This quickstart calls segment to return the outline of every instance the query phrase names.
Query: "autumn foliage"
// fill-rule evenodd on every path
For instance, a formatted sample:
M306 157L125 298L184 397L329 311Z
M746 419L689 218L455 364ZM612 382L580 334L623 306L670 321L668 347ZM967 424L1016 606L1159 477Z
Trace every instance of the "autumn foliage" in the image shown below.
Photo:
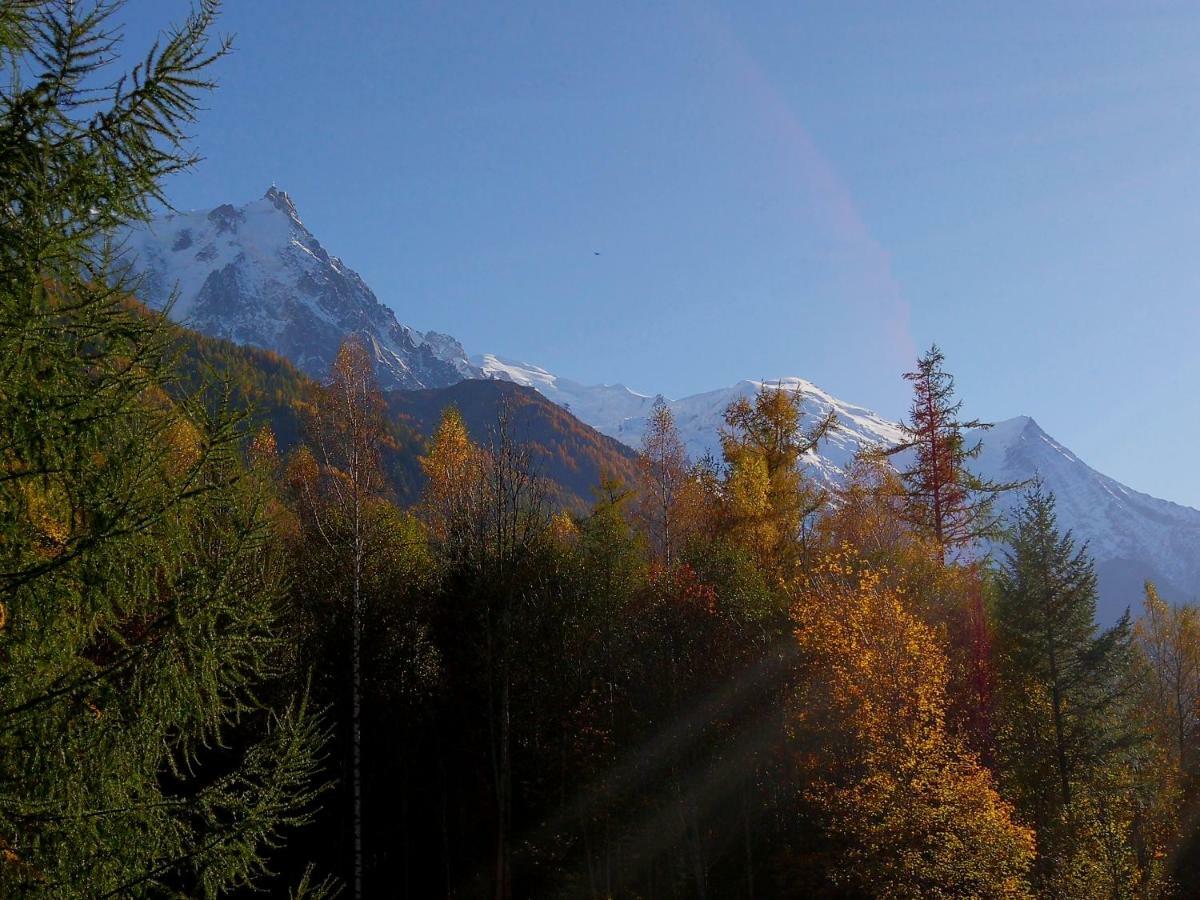
M796 698L795 720L808 797L845 846L830 874L835 883L875 897L939 896L1028 897L1027 876L1033 856L1033 833L1015 822L1013 808L998 795L992 774L948 731L946 722L948 663L934 632L911 613L901 590L887 585L886 574L870 570L851 550L826 556L816 567L796 607L797 638L809 672Z

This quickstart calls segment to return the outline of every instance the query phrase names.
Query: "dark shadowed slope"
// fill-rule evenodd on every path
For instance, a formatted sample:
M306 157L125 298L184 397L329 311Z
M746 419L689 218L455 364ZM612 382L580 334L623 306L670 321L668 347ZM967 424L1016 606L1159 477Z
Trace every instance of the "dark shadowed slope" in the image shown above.
M388 394L389 407L398 421L427 436L431 434L448 406L454 405L462 415L473 440L485 446L503 408L509 411L511 428L516 439L529 445L535 470L560 488L563 504L577 509L590 506L594 490L604 476L613 476L630 486L636 477L634 451L614 439L601 434L531 388L497 381L467 380L445 388L414 391L393 391Z

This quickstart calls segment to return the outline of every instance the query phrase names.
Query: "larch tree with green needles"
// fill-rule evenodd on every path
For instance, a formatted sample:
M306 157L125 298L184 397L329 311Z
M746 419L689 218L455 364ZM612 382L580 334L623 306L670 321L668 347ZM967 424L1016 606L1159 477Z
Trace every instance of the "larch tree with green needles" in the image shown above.
M0 0L0 185L0 553L0 895L39 897L213 896L261 882L288 829L305 821L320 790L321 726L300 697L271 704L282 656L277 626L281 589L263 515L261 491L242 463L240 420L171 390L171 337L164 321L133 302L109 236L120 226L146 218L166 176L193 163L183 132L196 115L198 97L212 86L206 70L229 46L209 41L218 4L205 0L183 24L166 34L134 69L102 88L119 53L118 4Z

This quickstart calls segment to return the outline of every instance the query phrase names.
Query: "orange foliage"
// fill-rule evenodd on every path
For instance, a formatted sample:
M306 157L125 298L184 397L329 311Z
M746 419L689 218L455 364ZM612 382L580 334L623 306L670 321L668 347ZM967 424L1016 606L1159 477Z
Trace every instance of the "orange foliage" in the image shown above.
M842 886L878 897L1027 897L1026 875L1034 852L1032 832L1014 823L1010 806L997 794L988 771L950 736L945 725L947 662L933 630L909 611L903 590L890 585L888 575L865 566L852 552L823 558L796 606L797 638L808 668L793 718L800 766L810 782L809 798L848 849L831 877Z
M420 458L420 464L428 480L423 499L423 510L433 538L443 542L450 539L455 529L470 525L479 495L479 484L483 476L481 464L483 451L472 442L461 414L453 407L448 407L444 412L440 423L430 443L428 452Z

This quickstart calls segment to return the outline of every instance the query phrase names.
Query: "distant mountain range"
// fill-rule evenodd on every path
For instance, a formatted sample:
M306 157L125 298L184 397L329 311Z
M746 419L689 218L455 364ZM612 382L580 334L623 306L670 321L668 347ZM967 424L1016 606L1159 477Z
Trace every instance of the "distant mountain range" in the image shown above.
M275 351L312 377L324 377L342 338L361 334L373 349L383 386L408 390L443 389L439 394L397 402L396 411L426 428L438 397L452 397L455 385L472 380L504 381L530 388L602 434L633 448L639 446L654 398L619 385L583 385L534 366L489 354L470 358L453 337L402 325L353 270L327 252L305 226L288 194L273 186L262 199L237 207L227 204L211 209L164 216L125 235L126 261L144 277L140 296L153 307L162 308L173 295L172 318L204 334ZM1126 605L1138 604L1142 581L1153 578L1168 597L1192 599L1200 582L1200 511L1137 492L1090 468L1026 416L1004 420L982 435L985 449L975 465L981 476L1015 482L1039 475L1058 498L1061 524L1088 542L1101 575L1101 619L1112 621ZM902 437L899 426L868 409L842 401L804 379L788 377L768 383L803 393L806 409L816 415L833 409L842 427L809 460L816 476L836 484L856 450L862 445L892 445ZM688 450L694 457L719 450L718 434L724 410L734 399L755 394L763 383L745 380L732 386L668 401ZM582 481L600 470L590 464L570 488L576 497L585 496ZM568 420L542 415L542 426L551 430L566 428Z

